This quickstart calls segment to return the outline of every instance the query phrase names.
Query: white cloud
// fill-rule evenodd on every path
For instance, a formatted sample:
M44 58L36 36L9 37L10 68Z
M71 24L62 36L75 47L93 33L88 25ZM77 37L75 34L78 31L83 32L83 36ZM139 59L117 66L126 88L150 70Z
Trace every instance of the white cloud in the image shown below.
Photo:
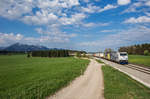
M105 30L99 31L104 33L113 32L117 32L121 30L117 30L114 29L110 30Z
M68 4L72 5L70 6L79 5L79 1L77 0L64 0L67 1L69 1Z
M148 1L144 4L147 6L150 6L150 1Z
M37 28L34 30L40 34L44 33L43 32L43 29L41 28Z
M150 28L143 26L140 26L136 27L127 29L129 30L125 30L119 31L119 32L115 34L111 34L102 38L102 39L94 41L88 42L83 42L78 45L81 47L83 47L89 49L94 47L95 49L100 50L98 49L113 48L118 48L118 47L132 44L144 42L150 42L150 38L149 40L150 34Z
M51 7L58 8L60 7L67 8L74 6L80 5L80 4L78 0L38 0L38 7L41 8L53 8Z
M100 7L93 5L89 4L87 7L83 7L81 8L82 12L93 13L94 13L101 9Z
M114 8L116 8L116 6L107 4L104 8L101 8L90 3L87 4L87 7L83 7L80 3L79 0L35 0L37 1L29 0L7 0L1 0L0 3L1 8L0 11L0 16L10 19L18 20L22 21L27 24L38 25L50 25L58 23L62 25L72 25L77 23L81 23L83 19L87 17L87 13L101 12L107 10ZM75 9L76 11L72 10Z
M149 16L150 16L150 13L149 12L145 12L146 15Z
M73 33L67 34L66 32L62 32L60 29L60 26L57 24L53 25L51 25L47 26L47 29L43 30L45 29L40 28L36 28L36 31L43 36L44 36L45 40L41 40L44 41L47 39L51 40L49 39L51 39L56 42L61 42L59 41L64 42L71 40L69 39L77 36L77 34Z
M0 45L2 46L6 46L10 44L12 44L18 42L24 38L24 36L20 34L16 34L16 35L13 33L8 34L4 33L0 33Z
M91 23L82 23L81 25L85 27L92 27L103 26L107 26L111 23L95 23L89 22Z
M78 24L87 16L83 13L77 13L75 14L68 18L69 17L63 17L59 19L60 23L64 25Z
M49 31L45 31L40 28L38 28L37 31L38 31L43 34L44 35L42 35L39 37L26 37L21 34L17 33L19 34L9 33L0 33L0 45L2 46L6 46L19 42L25 44L35 44L33 45L39 44L43 45L50 44L58 44L67 43L71 40L70 39L77 36L75 33L69 34L68 34L64 32L58 32L57 30L57 33L50 33Z
M148 0L140 0L138 1L137 1L129 6L130 7L126 7L128 8L126 9L121 13L125 13L136 12L149 12L149 8L146 7L150 7L150 1Z
M91 27L95 26L95 23L84 23L83 26L86 27Z
M14 0L16 1L12 0L0 0L0 8L1 6L0 11L0 16L10 19L16 19L22 16L23 14L32 13L32 9L34 6L32 0L26 0L28 1L23 0L19 1L21 0Z
M43 25L50 23L51 24L55 21L56 21L58 17L62 17L67 16L68 12L70 14L68 10L69 10L74 6L78 6L80 5L79 0L35 0L37 1L29 0L0 0L0 5L1 7L0 12L0 16L10 19L19 20L23 21L23 22L28 24ZM66 8L68 8L64 10L66 11L63 11L65 7ZM52 23L50 22L53 21ZM74 14L73 12L72 14Z
M150 17L145 16L141 16L137 18L132 17L124 21L124 23L149 23L150 21Z
M103 8L98 10L100 11L97 12L101 12L112 9L119 7L117 6L108 4L109 5L107 5Z
M135 3L134 3L128 7L128 8L123 11L123 13L138 12L142 10L138 10L136 9L140 7L144 5L143 4L142 2L137 2Z
M117 3L118 1L118 5L126 5L130 3L132 1L130 0L118 0Z
M26 16L21 19L24 23L31 24L41 25L42 24L48 24L52 23L56 21L58 17L52 13L47 12L49 11L43 10L42 11L38 11L37 10L36 15L30 16Z

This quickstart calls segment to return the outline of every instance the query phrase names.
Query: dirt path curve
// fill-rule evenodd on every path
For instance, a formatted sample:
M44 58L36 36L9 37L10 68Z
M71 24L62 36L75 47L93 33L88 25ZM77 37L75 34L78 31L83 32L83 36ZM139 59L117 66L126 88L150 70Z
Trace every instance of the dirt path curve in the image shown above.
M84 75L81 76L77 78L68 86L59 91L54 95L48 98L51 99L104 99L103 92L104 87L103 82L103 77L101 67L102 65L94 60L92 58L91 61L84 74Z

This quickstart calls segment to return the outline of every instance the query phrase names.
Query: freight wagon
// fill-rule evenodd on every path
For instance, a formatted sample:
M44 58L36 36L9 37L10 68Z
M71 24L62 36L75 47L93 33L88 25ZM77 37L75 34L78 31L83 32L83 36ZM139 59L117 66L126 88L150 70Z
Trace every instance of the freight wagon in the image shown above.
M95 53L93 56L98 57L104 58L102 57L104 57L104 53L100 52Z

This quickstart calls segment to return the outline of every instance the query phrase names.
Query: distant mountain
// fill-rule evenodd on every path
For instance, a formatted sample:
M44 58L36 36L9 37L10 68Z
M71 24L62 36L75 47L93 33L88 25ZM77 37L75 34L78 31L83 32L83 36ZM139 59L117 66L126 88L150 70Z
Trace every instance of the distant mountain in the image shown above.
M49 50L49 48L42 46L30 45L24 44L16 43L14 44L9 46L2 50L11 51L31 51L44 50Z
M5 47L0 47L0 51L1 50L5 49Z

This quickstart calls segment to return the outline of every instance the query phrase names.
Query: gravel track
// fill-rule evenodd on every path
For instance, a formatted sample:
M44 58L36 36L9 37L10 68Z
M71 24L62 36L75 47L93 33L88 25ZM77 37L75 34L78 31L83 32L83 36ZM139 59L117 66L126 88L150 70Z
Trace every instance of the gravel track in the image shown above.
M103 80L103 74L101 68L102 64L99 63L92 59L89 61L91 61L84 74L74 80L71 84L57 92L56 94L50 97L47 98L49 99L104 99L103 92L104 87Z

